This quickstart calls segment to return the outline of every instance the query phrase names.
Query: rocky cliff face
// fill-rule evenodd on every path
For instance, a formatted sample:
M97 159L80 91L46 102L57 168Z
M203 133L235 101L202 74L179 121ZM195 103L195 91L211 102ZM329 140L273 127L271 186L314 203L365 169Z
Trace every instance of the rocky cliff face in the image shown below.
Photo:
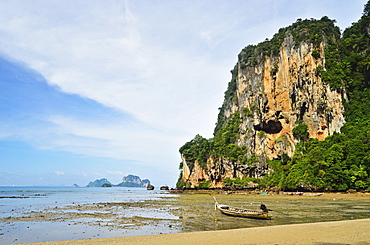
M335 132L339 132L345 121L341 93L331 89L329 85L322 82L318 69L325 66L324 50L325 44L321 43L319 49L314 49L313 44L302 42L297 46L289 34L283 42L278 56L266 57L264 62L257 66L241 69L239 64L237 81L236 100L226 106L225 115L229 117L236 112L243 113L244 108L251 112L243 121L240 127L241 133L237 144L246 145L250 152L269 159L275 158L284 153L292 157L297 141L293 136L292 130L299 122L308 125L309 137L322 140ZM314 50L319 53L319 58L313 56Z
M197 162L189 168L186 158L182 155L183 165L182 181L196 187L204 181L209 181L213 187L222 186L222 180L227 177L232 178L252 177L261 178L270 169L266 163L266 159L278 159L284 154L292 157L298 140L293 135L293 129L299 124L304 124L308 126L309 138L315 138L322 140L335 132L339 132L345 122L343 102L346 93L341 94L322 81L320 74L320 69L325 69L325 56L324 51L326 47L325 39L318 45L303 41L297 43L288 31L281 44L277 54L268 56L260 55L260 61L249 65L242 59L244 50L240 53L238 62L233 74L236 85L231 98L225 98L221 113L225 119L224 124L237 112L241 115L242 121L239 127L239 133L235 144L246 147L246 154L251 157L255 156L258 160L253 164L243 164L220 157L208 157L207 167L200 167Z

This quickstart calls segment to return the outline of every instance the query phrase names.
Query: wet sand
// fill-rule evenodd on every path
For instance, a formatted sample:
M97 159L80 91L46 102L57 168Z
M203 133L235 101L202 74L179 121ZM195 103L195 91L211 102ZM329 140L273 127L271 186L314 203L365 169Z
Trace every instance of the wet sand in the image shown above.
M363 219L359 220L342 221L287 225L241 229L214 231L167 234L159 235L114 238L52 242L40 243L35 244L49 245L53 244L57 245L78 244L82 244L86 245L95 244L101 245L108 244L123 244L128 245L149 244L153 245L174 244L190 245L197 244L214 244L212 245L223 244L359 244L370 244L370 219Z

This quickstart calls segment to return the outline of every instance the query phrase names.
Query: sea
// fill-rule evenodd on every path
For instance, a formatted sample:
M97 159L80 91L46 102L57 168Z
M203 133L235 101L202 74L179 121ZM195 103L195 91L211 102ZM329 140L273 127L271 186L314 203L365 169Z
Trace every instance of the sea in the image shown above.
M163 227L143 226L137 229L112 229L112 226L91 226L83 222L71 224L68 220L64 222L53 222L37 221L24 219L25 214L45 212L58 208L60 210L64 207L71 205L81 206L86 204L109 203L136 203L145 202L151 200L158 200L163 197L175 196L167 191L155 190L149 191L144 188L130 188L120 187L104 188L82 187L24 187L8 186L6 187L0 187L0 219L5 222L0 222L0 244L12 244L51 241L84 239L142 235L159 234L163 233ZM164 214L169 219L177 219L179 218L168 214ZM150 214L150 210L146 215L150 217L158 214ZM20 221L16 220L17 217L23 217ZM168 232L178 232L175 229Z

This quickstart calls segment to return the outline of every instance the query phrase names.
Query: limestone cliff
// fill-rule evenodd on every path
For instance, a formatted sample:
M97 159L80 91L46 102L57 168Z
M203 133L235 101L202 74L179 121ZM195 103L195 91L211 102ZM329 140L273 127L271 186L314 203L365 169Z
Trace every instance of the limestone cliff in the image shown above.
M325 44L321 43L319 48L320 58L314 58L312 54L315 49L312 44L304 42L296 45L291 35L287 35L282 44L278 56L265 57L265 61L259 65L242 69L238 63L238 69L236 99L227 105L224 113L227 118L235 112L243 113L243 108L247 108L251 113L245 118L240 126L241 133L237 143L241 145L245 144L251 152L270 159L285 153L292 157L297 141L293 136L292 129L300 122L308 125L309 137L322 140L335 132L339 132L345 121L343 116L344 110L341 93L331 89L329 85L323 82L317 71L319 67L325 67L324 49ZM258 135L258 131L265 132Z
M190 164L188 159L182 154L183 171L181 180L191 186L197 186L201 183L208 182L211 187L222 186L223 178L251 177L262 178L269 169L266 159L279 159L284 154L292 157L298 140L293 134L293 129L300 124L308 125L308 137L323 140L328 136L339 131L345 122L343 102L346 97L345 92L339 92L323 82L320 71L325 69L325 51L328 38L334 39L336 38L326 36L324 30L320 34L320 39L312 40L296 40L291 29L282 29L280 34L281 40L276 51L268 54L262 52L258 53L259 49L247 47L241 51L237 64L232 72L233 77L228 90L225 94L225 100L221 108L216 131L225 126L235 113L239 113L241 119L235 144L239 146L244 146L246 156L255 158L254 162L246 164L220 156L208 155L206 166L201 166L198 161ZM263 42L270 44L273 40Z

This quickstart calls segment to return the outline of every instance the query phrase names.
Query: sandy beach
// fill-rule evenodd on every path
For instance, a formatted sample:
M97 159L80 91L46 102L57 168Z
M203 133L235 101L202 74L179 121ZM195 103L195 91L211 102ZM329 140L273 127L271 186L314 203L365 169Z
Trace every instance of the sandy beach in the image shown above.
M128 245L149 244L153 245L174 244L190 245L197 244L214 244L212 245L223 244L362 244L370 244L370 219L362 219L358 220L342 221L286 225L266 227L214 231L196 232L157 235L143 236L97 239L36 243L32 244L49 245L85 244L83 245L97 244L101 245L106 244L123 244Z

